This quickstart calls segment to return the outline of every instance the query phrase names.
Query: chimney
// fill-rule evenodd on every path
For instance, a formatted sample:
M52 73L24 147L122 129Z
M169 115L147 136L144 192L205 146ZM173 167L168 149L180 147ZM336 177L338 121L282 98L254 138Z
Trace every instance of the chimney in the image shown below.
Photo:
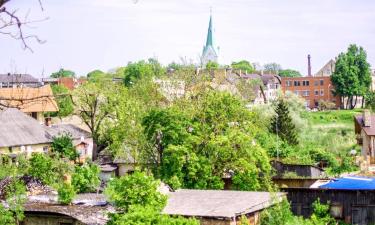
M369 110L364 110L363 113L363 126L367 127L371 127L371 114Z
M308 75L309 77L312 76L311 71L311 57L309 53L308 56Z
M51 117L46 117L45 120L45 126L46 126L50 127L52 124L52 122Z

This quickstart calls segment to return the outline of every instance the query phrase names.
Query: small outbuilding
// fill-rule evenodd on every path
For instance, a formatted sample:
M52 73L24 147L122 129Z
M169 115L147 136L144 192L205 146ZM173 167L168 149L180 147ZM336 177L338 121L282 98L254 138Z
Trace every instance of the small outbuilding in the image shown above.
M242 216L246 216L251 225L259 224L260 214L261 211L282 200L284 193L257 192L241 191L204 190L192 190L183 189L173 192L169 192L167 205L164 210L163 213L171 215L178 215L188 217L194 217L200 220L202 225L235 225L240 224L241 218Z

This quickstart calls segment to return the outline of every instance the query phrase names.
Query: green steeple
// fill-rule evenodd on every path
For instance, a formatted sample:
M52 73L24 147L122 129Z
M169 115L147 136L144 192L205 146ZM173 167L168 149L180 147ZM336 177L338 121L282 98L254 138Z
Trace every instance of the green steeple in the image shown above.
M206 45L205 47L209 46L213 46L213 41L212 26L212 15L210 15L209 25L208 30L207 36Z

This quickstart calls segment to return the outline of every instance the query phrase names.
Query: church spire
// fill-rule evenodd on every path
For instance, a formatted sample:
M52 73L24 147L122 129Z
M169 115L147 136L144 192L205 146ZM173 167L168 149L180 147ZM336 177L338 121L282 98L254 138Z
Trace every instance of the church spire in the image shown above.
M206 47L209 46L213 46L213 38L212 23L212 10L210 10L210 17L208 30L206 43Z

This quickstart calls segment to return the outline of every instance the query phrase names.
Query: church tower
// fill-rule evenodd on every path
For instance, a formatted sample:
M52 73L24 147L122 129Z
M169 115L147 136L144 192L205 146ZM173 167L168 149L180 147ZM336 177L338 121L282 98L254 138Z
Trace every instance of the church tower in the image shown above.
M201 57L201 63L202 67L205 67L207 63L211 61L213 62L217 62L218 58L218 56L213 45L213 33L212 18L212 14L211 12L210 17L208 31L207 35L206 44L203 48L202 56Z

